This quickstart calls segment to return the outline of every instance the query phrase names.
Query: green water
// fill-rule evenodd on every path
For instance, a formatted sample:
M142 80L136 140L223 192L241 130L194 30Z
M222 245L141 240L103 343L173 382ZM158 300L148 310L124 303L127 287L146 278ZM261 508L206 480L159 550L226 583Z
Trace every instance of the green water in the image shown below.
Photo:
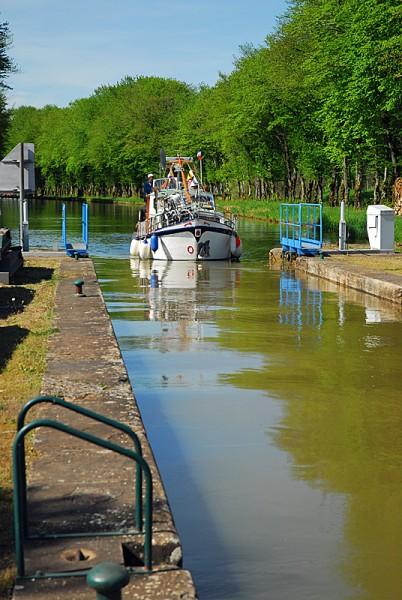
M125 207L91 207L90 235L97 273L167 492L184 548L184 565L192 571L201 599L395 600L402 597L400 558L402 554L402 397L401 393L402 315L390 306L362 294L341 291L327 283L269 270L266 259L268 247L277 244L277 230L263 223L242 222L239 227L246 254L241 263L139 263L128 259L127 251L136 210ZM40 232L41 240L57 236L57 211L53 202L36 207L46 225ZM8 208L7 218L12 222L14 209Z

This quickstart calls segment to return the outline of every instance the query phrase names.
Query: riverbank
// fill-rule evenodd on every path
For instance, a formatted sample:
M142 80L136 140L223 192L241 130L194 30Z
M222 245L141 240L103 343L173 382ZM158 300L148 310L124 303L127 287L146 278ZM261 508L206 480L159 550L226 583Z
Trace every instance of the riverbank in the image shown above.
M42 394L56 395L129 425L139 435L145 457L151 469L154 486L153 548L154 568L152 574L132 575L123 597L158 598L163 590L169 590L171 598L196 598L190 573L180 568L182 554L180 544L162 482L152 454L97 280L91 259L75 261L57 253L60 269L54 313L53 330L49 340L46 368L40 390ZM36 434L33 448L34 458L30 467L28 492L30 533L58 530L65 534L75 531L92 533L82 539L61 538L26 544L26 572L46 571L61 572L89 568L106 559L130 565L141 564L143 536L138 534L102 537L96 536L99 530L133 529L133 506L134 472L129 460L108 456L105 452L54 431L41 428ZM87 588L84 577L61 577L56 579L20 580L14 592L14 599L29 600L33 598L93 598L93 592ZM61 409L47 405L31 412L30 418L51 418L125 446L129 443L124 437L105 426L89 422L83 417L72 416ZM74 280L83 278L85 296L75 296ZM85 563L77 563L66 558L71 550L74 556L84 556ZM14 422L9 435L14 437L15 427ZM11 487L8 494L11 503Z
M46 364L47 342L53 330L52 323L55 290L59 275L60 261L43 257L26 260L24 268L15 275L14 284L9 286L0 286L0 396L0 450L2 458L0 468L0 598L7 598L15 575L13 551L12 517L11 445L15 434L16 416L24 402L39 393Z
M47 200L60 200L64 202L77 201L77 200L84 201L89 203L112 204L128 204L130 205L135 204L142 205L144 200L140 197L109 197L105 196L93 197L87 197L83 196L78 198L69 196L41 196L40 199Z
M365 255L334 255L326 256L325 259L300 257L296 259L296 270L331 281L343 287L347 287L370 294L394 304L402 309L402 255Z

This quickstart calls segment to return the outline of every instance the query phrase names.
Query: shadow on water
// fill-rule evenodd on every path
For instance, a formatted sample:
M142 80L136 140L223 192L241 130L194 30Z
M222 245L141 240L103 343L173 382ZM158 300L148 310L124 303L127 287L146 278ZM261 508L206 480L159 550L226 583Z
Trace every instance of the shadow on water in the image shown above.
M4 369L8 361L11 357L18 344L22 342L26 337L29 333L28 329L12 325L14 326L6 326L0 328L0 372Z
M183 566L191 571L200 597L212 600L222 600L237 597L239 589L236 583L235 572L231 567L232 559L230 547L220 538L214 517L194 476L192 468L186 457L186 452L182 446L164 411L163 402L159 394L153 393L143 402L140 390L137 395L137 399L148 435L167 493L183 549ZM148 363L136 360L135 370L141 372L142 376L147 376ZM123 349L123 358L130 366L130 359ZM135 390L135 372L131 382ZM215 575L219 571L219 578ZM181 490L185 487L185 493Z

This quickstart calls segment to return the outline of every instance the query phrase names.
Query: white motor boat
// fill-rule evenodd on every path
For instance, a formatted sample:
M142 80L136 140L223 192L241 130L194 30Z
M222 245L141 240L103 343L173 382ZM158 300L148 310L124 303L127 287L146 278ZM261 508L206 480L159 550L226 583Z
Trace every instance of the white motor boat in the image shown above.
M138 222L130 247L130 256L137 256L142 260L152 259L159 260L195 260L199 261L239 259L242 251L241 241L236 231L235 217L216 211L213 194L203 188L196 175L192 157L166 157L168 176L154 181L153 191L147 198L144 218Z

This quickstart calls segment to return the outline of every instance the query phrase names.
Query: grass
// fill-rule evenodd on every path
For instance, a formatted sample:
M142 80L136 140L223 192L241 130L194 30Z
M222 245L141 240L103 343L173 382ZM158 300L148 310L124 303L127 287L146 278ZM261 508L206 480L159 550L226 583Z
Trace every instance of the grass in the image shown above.
M143 203L143 199L139 197L84 197L83 199L88 202L92 203L96 203L98 202L102 203L123 204L136 204Z
M240 200L218 200L217 205L220 210L228 210L240 217L252 218L271 222L278 223L280 219L280 201ZM348 238L348 242L353 242L367 240L366 219L366 208L360 209L356 209L351 206L347 206L345 210L345 219L347 224ZM332 207L325 205L323 207L323 231L324 235L338 235L338 228L340 213L339 207ZM402 216L395 217L395 240L398 245L402 245Z
M28 399L39 393L46 364L47 340L52 331L52 317L54 304L55 288L59 270L59 261L38 258L26 261L24 267L15 277L14 286L0 286L0 451L2 459L0 463L0 598L8 598L15 574L13 551L12 510L11 447L16 427L16 418L21 407Z
M277 201L242 200L224 200L216 199L217 207L221 210L226 210L230 211L237 216L251 218L273 222L279 222L280 216L280 208L281 202Z
M54 199L66 201L66 202L78 200L82 200L91 203L116 204L143 204L143 198L137 197L123 197L101 196L82 196L78 197L64 196L45 196L42 198L50 199Z

